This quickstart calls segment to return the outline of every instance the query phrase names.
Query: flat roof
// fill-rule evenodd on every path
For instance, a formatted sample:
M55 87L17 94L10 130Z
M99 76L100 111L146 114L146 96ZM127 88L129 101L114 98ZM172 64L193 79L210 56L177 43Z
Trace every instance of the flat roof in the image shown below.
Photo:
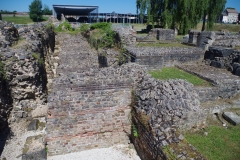
M100 8L97 6L92 6L76 5L53 5L53 7L54 11L58 14L62 14L63 13L65 15L88 15L90 12L95 11L93 10Z

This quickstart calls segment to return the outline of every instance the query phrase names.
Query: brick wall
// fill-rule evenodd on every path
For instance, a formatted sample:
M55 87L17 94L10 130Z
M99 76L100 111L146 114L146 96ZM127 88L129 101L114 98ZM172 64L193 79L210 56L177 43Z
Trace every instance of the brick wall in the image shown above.
M91 85L74 89L62 92L61 90L54 93L58 96L51 95L49 106L49 114L47 124L48 135L47 140L50 155L62 154L95 148L104 147L108 147L118 143L128 143L129 139L130 129L131 124L129 119L131 110L129 106L131 96L131 87L118 87L118 84L117 84L108 88L95 88L90 89Z
M130 53L132 58L131 61L137 63L137 64L146 66L149 69L160 69L164 67L168 67L184 63L191 63L189 62L195 63L196 61L203 60L204 56L204 52L202 49L194 48L163 48L143 47L127 47L127 51Z

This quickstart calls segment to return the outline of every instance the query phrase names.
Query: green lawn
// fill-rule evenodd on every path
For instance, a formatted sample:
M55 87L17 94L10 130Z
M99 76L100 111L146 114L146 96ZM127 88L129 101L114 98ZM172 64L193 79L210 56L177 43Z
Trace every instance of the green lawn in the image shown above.
M239 32L240 30L240 25L232 24L225 24L215 23L212 30L215 31L224 30L228 30L230 32ZM200 30L202 29L202 22L200 22L197 26L198 27L195 29ZM207 28L207 23L206 26Z
M198 77L188 73L175 67L170 67L168 68L164 68L161 70L159 70L149 71L149 74L151 74L153 78L164 80L173 79L185 79L189 82L193 84L195 86L210 86L210 83Z
M2 15L3 22L4 21L6 21L11 22L15 24L28 24L35 23L28 17L30 16L20 16L12 17L14 16L10 17L12 16L6 16ZM49 18L45 17L42 17L45 19L42 21L45 21Z
M186 133L185 137L191 144L197 148L199 152L200 152L206 157L210 160L239 160L240 158L240 126L229 126L226 130L224 127L220 126L210 126L210 127L204 130L200 131L196 133ZM207 132L208 134L206 137L203 132Z

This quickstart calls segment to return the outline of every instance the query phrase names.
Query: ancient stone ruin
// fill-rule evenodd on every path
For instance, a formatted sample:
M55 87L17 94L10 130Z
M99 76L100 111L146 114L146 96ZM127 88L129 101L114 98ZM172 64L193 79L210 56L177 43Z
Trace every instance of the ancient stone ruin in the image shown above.
M0 50L1 62L5 72L0 71L0 122L1 136L0 141L4 148L0 148L2 158L13 159L19 156L23 159L45 159L49 156L64 154L97 148L102 148L120 144L134 143L136 149L141 159L168 159L162 147L173 144L180 144L184 139L182 133L193 128L197 129L206 125L206 120L209 114L219 113L226 108L230 108L233 106L216 106L203 109L201 105L205 102L231 98L240 93L239 66L240 59L238 50L215 47L222 43L222 38L233 38L239 35L219 35L212 32L204 32L198 33L192 30L189 42L199 44L202 48L162 48L140 47L135 46L137 40L135 31L129 28L115 27L120 42L128 63L120 65L116 62L120 52L112 49L105 49L98 51L90 47L85 37L81 34L73 35L66 33L54 33L52 26L45 23L39 23L32 26L17 29L11 24L4 22L0 22ZM161 69L170 66L175 66L200 77L213 84L208 87L195 87L185 80L177 79L165 81L153 79L147 72L151 69ZM188 144L188 149L184 148L184 152L180 152L175 148L171 148L178 157L205 159L194 147ZM151 34L160 40L174 40L174 30L153 29ZM210 49L205 53L206 45ZM233 43L238 42L236 37ZM138 136L134 135L137 130ZM214 47L209 47L211 43Z

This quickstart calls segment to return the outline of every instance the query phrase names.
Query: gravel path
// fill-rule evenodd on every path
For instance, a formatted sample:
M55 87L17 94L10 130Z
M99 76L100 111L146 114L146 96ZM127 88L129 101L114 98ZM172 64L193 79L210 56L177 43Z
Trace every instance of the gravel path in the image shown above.
M21 160L22 158L22 153L27 137L40 135L45 134L45 127L43 130L29 131L26 130L27 126L30 123L25 120L24 119L20 121L15 123L10 124L11 134L12 134L8 140L7 140L2 153L0 157L0 160L1 160L4 158L6 158L6 160ZM46 120L43 118L40 119L40 122L42 122Z
M135 149L129 145L118 145L117 146L109 147L111 148L94 149L80 152L67 154L65 155L61 155L48 157L48 160L140 160L139 156L136 153Z

